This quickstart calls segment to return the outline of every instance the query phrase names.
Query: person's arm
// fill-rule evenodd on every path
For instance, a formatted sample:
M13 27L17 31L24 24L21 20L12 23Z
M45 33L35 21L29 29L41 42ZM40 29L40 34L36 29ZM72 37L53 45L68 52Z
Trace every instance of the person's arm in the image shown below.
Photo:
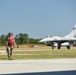
M13 46L16 47L15 37L14 39Z

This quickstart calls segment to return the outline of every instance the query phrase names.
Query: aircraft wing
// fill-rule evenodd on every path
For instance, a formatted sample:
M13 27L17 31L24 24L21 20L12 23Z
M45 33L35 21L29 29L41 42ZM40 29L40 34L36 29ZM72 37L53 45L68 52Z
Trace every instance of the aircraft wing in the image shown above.
M39 41L40 42L50 42L48 41L53 42L59 42L57 41L61 42L59 41L63 42L72 41L76 41L76 38L72 37L53 37L49 38L45 38Z

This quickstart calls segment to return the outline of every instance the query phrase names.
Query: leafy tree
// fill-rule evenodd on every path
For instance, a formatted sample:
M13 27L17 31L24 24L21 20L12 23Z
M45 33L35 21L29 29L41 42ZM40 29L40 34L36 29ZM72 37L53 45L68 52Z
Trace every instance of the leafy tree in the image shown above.
M27 43L28 35L29 34L23 33L25 34L22 33L18 33L20 34L16 35L15 39L16 39L17 44L23 44Z
M0 43L1 45L5 45L6 43L6 35L1 35L0 39Z
M24 33L20 33L16 35L15 38L16 44L39 44L39 40L41 39L28 38L28 34ZM0 37L0 45L5 45L6 43L6 35L3 35L3 33ZM41 44L41 43L40 42L40 44Z
M29 38L29 44L38 44L39 43L39 39Z

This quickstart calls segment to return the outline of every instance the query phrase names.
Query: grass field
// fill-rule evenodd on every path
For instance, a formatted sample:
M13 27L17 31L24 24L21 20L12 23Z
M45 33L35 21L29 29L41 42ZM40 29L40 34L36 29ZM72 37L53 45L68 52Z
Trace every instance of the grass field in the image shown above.
M19 48L14 48L13 52L13 56L12 57L14 60L19 59L50 59L63 58L76 58L76 48L74 47L73 47L69 50L65 47L60 49L59 51L56 47L53 51L51 48L52 47L41 46L37 48L31 47L25 47L21 48L23 47ZM7 60L7 57L5 47L1 47L0 50L0 60Z

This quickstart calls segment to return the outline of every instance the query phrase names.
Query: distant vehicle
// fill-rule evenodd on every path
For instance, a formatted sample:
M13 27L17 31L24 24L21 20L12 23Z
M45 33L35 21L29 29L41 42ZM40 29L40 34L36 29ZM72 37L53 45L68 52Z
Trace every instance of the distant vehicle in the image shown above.
M75 44L76 42L76 26L75 24L70 34L63 37L57 36L49 36L40 40L39 42L43 42L48 46L52 46L52 48L53 50L55 46L57 46L59 50L61 47L62 46L66 46L69 50L70 48L70 46Z

